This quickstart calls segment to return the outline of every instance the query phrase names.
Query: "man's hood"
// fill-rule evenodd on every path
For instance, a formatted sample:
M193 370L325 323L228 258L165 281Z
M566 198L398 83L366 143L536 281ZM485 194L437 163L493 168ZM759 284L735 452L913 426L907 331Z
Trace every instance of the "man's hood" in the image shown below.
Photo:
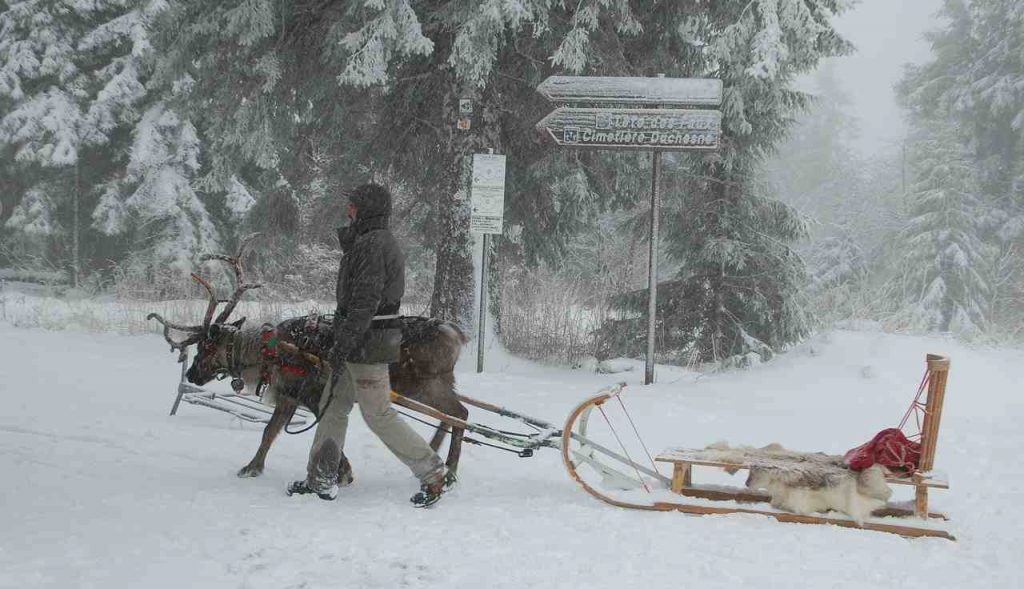
M344 253L350 249L358 236L372 229L379 229L388 227L392 203L390 192L383 186L373 183L366 183L357 187L346 194L347 198L357 209L357 218L347 226L338 229L339 243Z
M365 219L381 216L390 216L392 204L390 192L379 184L369 183L358 186L348 194L348 200L357 207L359 217Z

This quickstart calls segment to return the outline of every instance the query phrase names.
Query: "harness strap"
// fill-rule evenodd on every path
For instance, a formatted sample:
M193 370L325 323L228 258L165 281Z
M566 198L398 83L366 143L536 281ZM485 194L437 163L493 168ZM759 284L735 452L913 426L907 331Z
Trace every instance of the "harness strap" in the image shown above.
M237 331L233 331L231 335L231 343L229 347L228 360L228 371L231 376L235 378L241 378L240 355L238 348L238 342Z

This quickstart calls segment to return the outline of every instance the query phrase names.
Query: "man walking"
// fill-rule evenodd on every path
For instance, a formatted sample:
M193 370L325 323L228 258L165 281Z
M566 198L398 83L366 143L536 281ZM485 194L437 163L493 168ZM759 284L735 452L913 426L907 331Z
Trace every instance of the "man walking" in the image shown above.
M382 186L370 183L359 186L348 195L347 215L351 221L349 226L339 229L339 238L344 254L340 264L337 285L337 307L334 319L334 343L328 358L331 371L320 405L320 417L309 457L306 480L292 482L287 489L288 495L314 493L324 500L335 500L339 489L338 473L350 411L357 401L366 424L421 482L421 491L411 498L414 506L425 507L438 501L443 491L454 482L454 475L446 473L442 461L423 439L399 415L391 405L388 363L398 361L402 330L397 319L404 290L405 256L388 227L391 210L391 194ZM349 479L339 482L343 485L350 483Z

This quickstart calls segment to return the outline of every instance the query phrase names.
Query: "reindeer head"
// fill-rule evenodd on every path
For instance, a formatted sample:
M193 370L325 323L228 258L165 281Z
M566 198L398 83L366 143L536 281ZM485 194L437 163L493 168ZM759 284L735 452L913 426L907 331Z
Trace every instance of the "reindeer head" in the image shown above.
M218 299L211 284L196 273L191 274L192 279L202 285L207 292L209 300L203 323L197 326L187 326L166 321L157 313L150 313L146 319L155 319L164 326L163 335L173 350L179 351L179 363L187 358L187 346L197 345L197 353L186 374L187 381L202 386L214 379L221 379L229 375L237 377L237 367L232 366L231 349L234 337L245 321L244 317L231 323L227 322L231 314L245 292L263 285L245 283L241 260L255 234L243 240L235 256L210 254L200 257L202 261L219 260L229 264L234 272L236 280L236 290L229 299ZM171 335L172 330L187 333L188 337L176 341ZM214 314L218 305L223 302L227 304L214 320Z

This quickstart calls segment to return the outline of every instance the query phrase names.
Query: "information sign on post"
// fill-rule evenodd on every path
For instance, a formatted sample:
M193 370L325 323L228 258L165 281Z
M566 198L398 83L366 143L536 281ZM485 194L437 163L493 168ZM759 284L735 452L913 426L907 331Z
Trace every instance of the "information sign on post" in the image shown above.
M503 230L506 160L505 156L492 154L474 154L473 159L471 189L471 211L470 232L482 234L482 248L480 282L480 294L478 328L478 346L477 373L483 372L484 343L487 308L487 283L489 259L489 235L494 234L501 234Z
M471 214L470 229L471 233L490 234L501 234L503 229L503 221L505 186L506 155L474 154L473 159L471 194Z

